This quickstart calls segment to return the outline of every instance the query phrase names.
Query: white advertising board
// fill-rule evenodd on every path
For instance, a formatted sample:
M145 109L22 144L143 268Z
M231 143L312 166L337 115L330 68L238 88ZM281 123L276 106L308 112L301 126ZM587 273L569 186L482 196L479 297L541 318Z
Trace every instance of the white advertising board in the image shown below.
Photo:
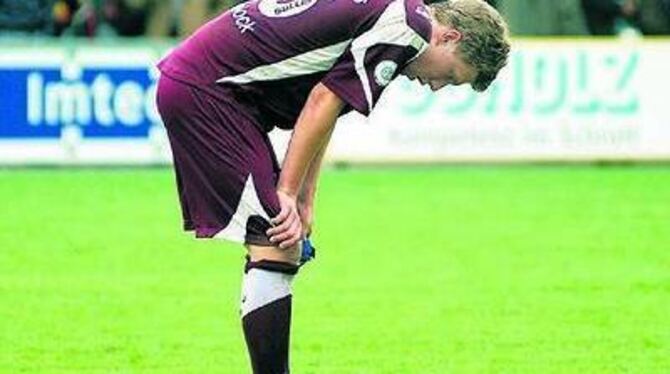
M340 121L331 145L330 160L342 162L521 161L666 160L670 159L670 75L667 68L670 61L670 40L644 41L529 41L515 42L513 56L495 84L485 93L479 94L466 87L446 88L436 93L404 78L394 81L371 116L348 115Z

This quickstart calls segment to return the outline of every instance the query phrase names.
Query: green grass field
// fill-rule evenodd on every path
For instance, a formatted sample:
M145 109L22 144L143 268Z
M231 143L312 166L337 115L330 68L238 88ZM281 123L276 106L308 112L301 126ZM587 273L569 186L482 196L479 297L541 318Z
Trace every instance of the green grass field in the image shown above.
M316 244L319 249L317 261L304 268L295 284L292 365L294 373L670 373L670 167L456 167L325 170L317 208ZM169 169L132 170L0 170L0 373L249 373L249 367L237 312L243 252L236 246L220 242L197 242L181 231L172 174Z

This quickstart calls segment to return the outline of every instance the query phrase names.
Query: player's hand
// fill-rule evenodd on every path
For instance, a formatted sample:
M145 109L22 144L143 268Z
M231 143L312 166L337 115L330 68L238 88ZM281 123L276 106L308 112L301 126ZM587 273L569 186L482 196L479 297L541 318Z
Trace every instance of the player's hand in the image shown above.
M270 221L273 226L265 233L270 237L270 241L282 249L287 249L292 247L298 243L302 238L303 230L302 223L297 206L296 197L278 190L277 193L280 205L280 213Z
M312 203L298 201L298 212L301 220L303 237L309 237L312 232L312 228L314 220L314 211Z

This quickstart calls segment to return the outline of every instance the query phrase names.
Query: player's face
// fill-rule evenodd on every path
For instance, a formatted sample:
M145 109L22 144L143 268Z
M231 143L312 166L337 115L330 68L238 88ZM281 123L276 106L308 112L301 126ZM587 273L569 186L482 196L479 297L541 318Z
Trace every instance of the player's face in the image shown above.
M471 83L475 79L477 74L474 68L464 61L458 49L459 42L461 38L461 34L458 31L440 26L434 30L431 43L427 50L405 68L403 72L410 80L417 80L423 85L428 85L432 91L436 91L448 85L459 85L467 83Z

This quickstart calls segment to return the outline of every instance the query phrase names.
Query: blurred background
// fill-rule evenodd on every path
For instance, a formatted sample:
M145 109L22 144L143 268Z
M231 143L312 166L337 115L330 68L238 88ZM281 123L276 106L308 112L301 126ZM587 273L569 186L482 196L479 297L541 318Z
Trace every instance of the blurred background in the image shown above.
M3 0L0 4L0 27L4 35L22 35L106 37L112 36L127 37L184 37L207 20L241 2L234 0L169 0L165 1L149 0ZM499 9L508 21L515 35L551 35L555 36L616 35L635 33L646 35L664 35L670 32L670 6L667 0L572 0L557 1L490 0L489 3Z
M487 93L477 95L468 87L453 87L435 94L401 77L392 83L369 119L352 113L339 120L320 181L314 237L318 259L302 269L296 282L292 361L297 373L669 373L670 369L670 111L667 89L670 85L670 0L491 0L508 21L514 38L510 62ZM229 243L196 241L182 231L168 142L154 103L159 59L200 25L238 2L197 0L0 0L0 373L250 373L237 313L244 251ZM277 130L271 134L280 157L290 134Z

